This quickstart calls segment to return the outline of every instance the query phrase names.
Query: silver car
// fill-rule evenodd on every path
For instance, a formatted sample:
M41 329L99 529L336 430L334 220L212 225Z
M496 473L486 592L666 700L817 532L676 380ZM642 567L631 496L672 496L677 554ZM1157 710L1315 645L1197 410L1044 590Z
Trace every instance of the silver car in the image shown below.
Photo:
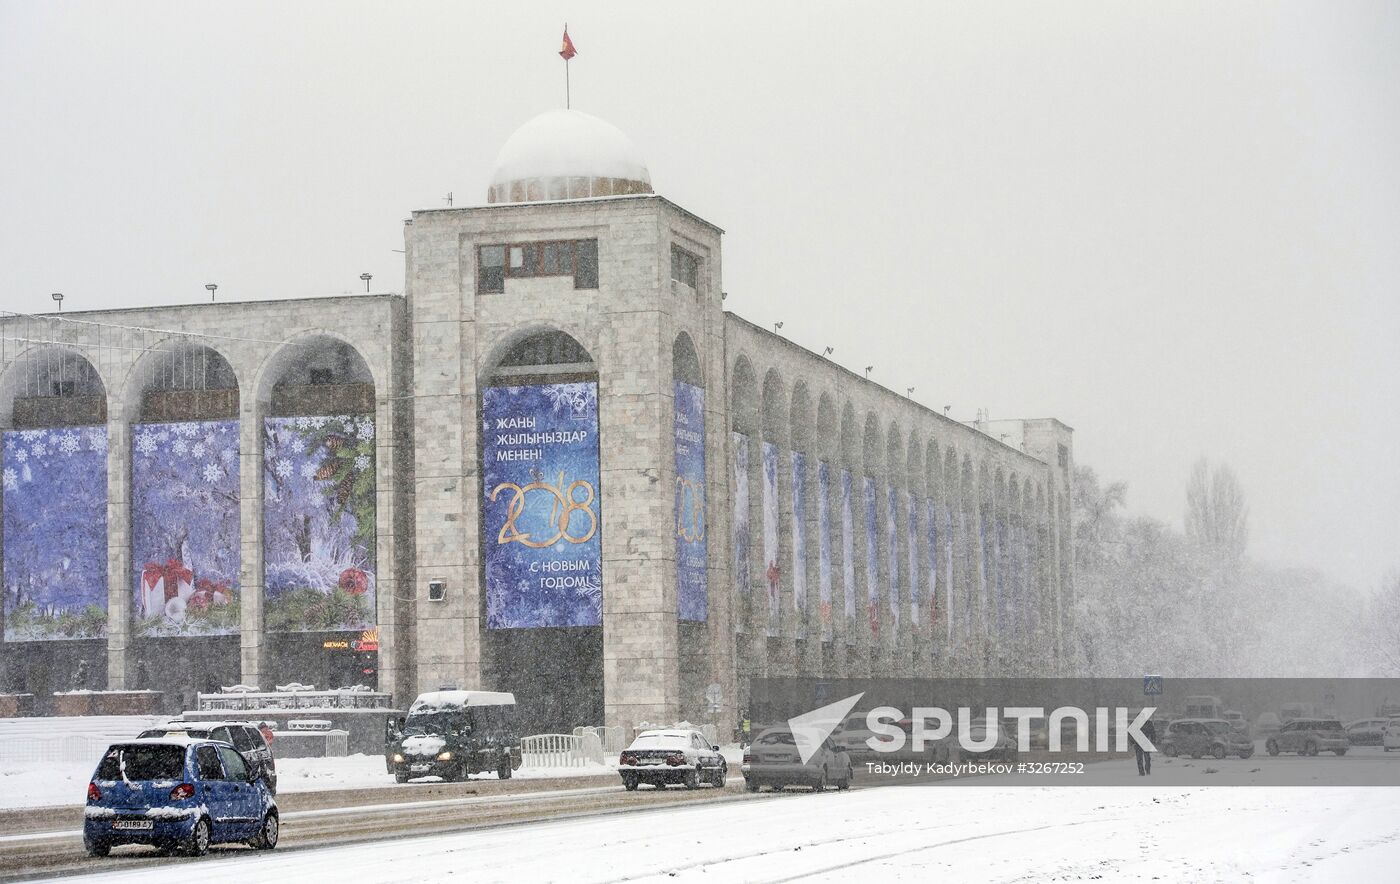
M1320 751L1333 751L1337 756L1345 755L1350 745L1347 734L1339 720L1333 719L1299 718L1285 723L1278 734L1267 741L1266 749L1271 756L1277 755L1281 752L1295 752L1299 754L1316 756Z
M1168 756L1189 755L1194 758L1200 758L1208 754L1218 759L1223 758L1227 755L1236 755L1243 759L1251 757L1254 751L1254 745L1247 736L1234 729L1229 721L1222 719L1182 719L1171 722L1164 737L1160 740L1162 752Z

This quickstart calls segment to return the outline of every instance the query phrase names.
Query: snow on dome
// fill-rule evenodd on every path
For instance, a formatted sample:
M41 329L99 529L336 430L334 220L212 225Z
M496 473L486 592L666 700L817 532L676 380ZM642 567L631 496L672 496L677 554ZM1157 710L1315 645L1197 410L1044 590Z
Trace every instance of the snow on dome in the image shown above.
M488 195L488 202L524 202L653 192L647 167L635 146L623 132L603 120L578 111L557 109L545 112L525 123L509 137L499 152Z

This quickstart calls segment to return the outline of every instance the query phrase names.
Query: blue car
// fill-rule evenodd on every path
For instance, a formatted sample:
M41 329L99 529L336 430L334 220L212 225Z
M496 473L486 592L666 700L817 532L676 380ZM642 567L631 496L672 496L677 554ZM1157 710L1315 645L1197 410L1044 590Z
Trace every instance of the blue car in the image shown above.
M277 846L279 819L275 800L257 769L251 770L231 744L211 740L168 737L136 740L111 745L105 753L89 785L84 821L84 846L90 857L106 856L112 847L127 844L142 844L195 856L204 855L214 843L244 842L253 848L267 850Z

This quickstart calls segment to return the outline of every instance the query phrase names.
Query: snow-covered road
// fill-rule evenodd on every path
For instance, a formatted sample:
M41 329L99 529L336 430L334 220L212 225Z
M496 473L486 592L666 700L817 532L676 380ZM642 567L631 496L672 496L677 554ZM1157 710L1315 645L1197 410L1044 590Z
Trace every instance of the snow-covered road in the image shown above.
M196 873L203 884L296 878L419 881L469 876L472 881L666 881L917 880L1045 881L1068 880L1316 881L1391 880L1400 864L1400 788L1219 787L1168 785L1143 788L1083 787L1009 787L967 784L926 787L867 788L845 793L797 794L520 825L499 829L260 854L232 849L193 868L188 860L171 860L167 866L109 870L103 880L186 881ZM1135 777L1128 761L1095 765L1095 781ZM1172 765L1163 782L1202 777L1203 771Z

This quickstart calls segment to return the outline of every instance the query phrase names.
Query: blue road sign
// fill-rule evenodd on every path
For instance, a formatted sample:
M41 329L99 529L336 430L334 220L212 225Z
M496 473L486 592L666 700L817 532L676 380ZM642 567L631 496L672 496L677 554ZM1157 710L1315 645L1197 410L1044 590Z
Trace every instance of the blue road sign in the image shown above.
M1159 675L1148 675L1143 677L1143 693L1146 695L1161 695L1163 692L1163 677Z

